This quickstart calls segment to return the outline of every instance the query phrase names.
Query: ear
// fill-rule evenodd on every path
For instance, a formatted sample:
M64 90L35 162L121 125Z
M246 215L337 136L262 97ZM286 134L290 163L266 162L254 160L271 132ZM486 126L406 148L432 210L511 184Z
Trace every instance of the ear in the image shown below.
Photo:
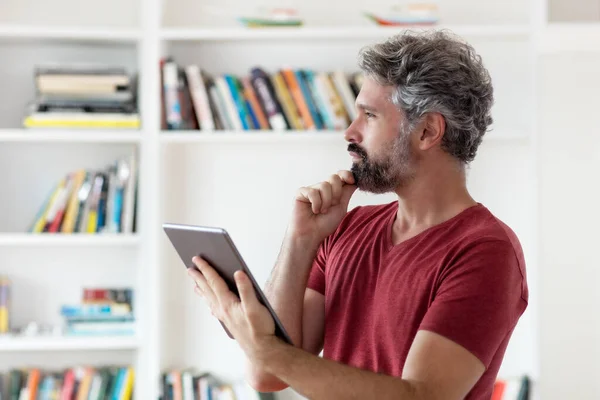
M427 150L440 144L445 132L445 120L441 114L437 113L426 113L421 123L422 129L420 133L419 141L418 145L421 150Z

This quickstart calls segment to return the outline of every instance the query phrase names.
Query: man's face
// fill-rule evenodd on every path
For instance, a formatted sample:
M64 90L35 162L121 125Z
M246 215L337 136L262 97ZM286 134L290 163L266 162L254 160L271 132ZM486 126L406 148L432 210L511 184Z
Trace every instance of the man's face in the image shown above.
M358 115L346 132L345 137L350 143L348 147L353 163L351 169L355 177L358 188L364 191L375 193L384 193L394 191L398 188L404 186L414 177L415 163L413 153L410 132L403 126L408 126L401 111L391 101L392 87L379 85L375 80L365 77L362 87L356 101Z

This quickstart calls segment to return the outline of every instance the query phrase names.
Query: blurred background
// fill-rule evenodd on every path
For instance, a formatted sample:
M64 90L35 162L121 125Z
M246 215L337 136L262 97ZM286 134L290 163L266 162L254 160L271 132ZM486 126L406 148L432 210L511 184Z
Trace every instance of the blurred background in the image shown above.
M260 283L264 283L273 267L290 213L295 190L350 166L342 133L353 116L352 104L362 82L355 61L360 48L411 27L451 29L474 46L492 75L495 90L494 123L467 175L472 195L515 230L524 247L531 301L511 340L498 379L498 399L600 399L600 352L598 251L600 139L593 121L600 108L600 0L452 0L425 2L375 0L369 3L356 1L168 0L5 0L0 3L0 335L0 393L36 400L64 390L80 399L172 399L214 398L274 398L254 392L243 382L243 355L193 292L184 269L159 225L164 222L225 226ZM395 197L355 194L350 206L388 202ZM277 394L278 399L301 399L290 389Z

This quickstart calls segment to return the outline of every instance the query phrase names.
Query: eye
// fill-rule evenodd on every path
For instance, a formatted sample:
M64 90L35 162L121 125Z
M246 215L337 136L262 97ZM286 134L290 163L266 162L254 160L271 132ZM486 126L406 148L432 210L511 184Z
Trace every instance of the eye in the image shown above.
M368 119L375 117L376 116L372 113L367 111L365 111L365 115L367 118Z

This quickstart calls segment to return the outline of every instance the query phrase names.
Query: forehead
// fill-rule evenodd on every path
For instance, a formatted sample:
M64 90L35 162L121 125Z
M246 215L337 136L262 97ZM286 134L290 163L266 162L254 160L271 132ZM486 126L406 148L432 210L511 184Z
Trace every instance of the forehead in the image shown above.
M380 84L372 78L365 76L359 93L356 100L357 105L362 105L382 109L390 106L395 107L391 101L391 97L393 89L393 86L384 86Z

